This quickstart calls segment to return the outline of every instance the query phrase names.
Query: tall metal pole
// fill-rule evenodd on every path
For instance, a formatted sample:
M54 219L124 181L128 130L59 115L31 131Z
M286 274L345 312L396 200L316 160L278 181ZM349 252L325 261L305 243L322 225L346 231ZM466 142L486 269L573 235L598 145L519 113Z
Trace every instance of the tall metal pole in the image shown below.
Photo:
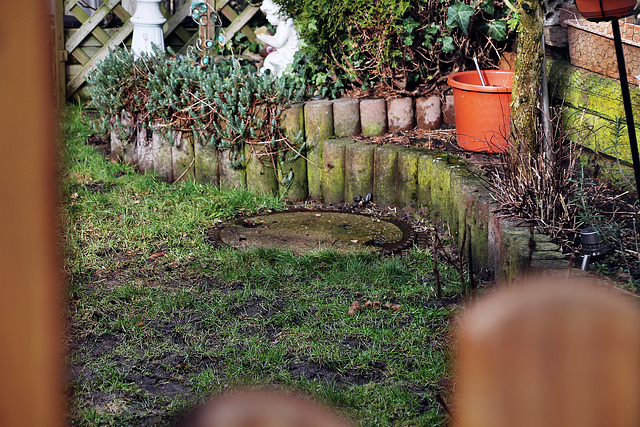
M628 83L620 30L618 19L612 19L611 21L618 66L621 89L626 118L629 140L633 163L636 186L636 190L640 197L640 164L636 134L634 123L633 114Z

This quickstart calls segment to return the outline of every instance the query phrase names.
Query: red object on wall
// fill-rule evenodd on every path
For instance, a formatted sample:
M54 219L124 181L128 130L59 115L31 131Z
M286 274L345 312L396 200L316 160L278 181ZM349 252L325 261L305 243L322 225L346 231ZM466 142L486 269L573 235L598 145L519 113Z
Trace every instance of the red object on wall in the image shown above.
M481 152L497 153L506 151L509 145L508 138L510 131L510 108L513 71L499 70L483 70L482 74L487 86L482 85L477 70L453 73L448 77L448 84L453 88L457 141L459 146L465 150Z
M636 4L636 0L576 0L576 6L585 19L596 22L622 18L629 16L635 8Z

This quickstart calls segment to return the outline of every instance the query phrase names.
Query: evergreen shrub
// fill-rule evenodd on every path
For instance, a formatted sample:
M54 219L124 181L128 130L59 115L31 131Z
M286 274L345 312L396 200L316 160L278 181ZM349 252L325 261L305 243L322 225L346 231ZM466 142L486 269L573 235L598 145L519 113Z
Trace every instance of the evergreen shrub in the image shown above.
M497 60L509 36L508 20L512 18L510 9L500 0L273 0L288 14L294 18L297 30L304 43L302 56L306 56L300 73L313 84L322 87L329 78L332 84L342 87L354 86L366 89L373 84L381 82L396 89L409 90L418 85L434 88L440 78L471 64L471 58L476 55L482 65L489 67ZM312 67L311 74L303 68L305 63Z
M203 67L199 61L175 55L168 55L158 50L152 55L144 54L136 60L125 48L116 48L103 61L99 62L88 78L92 96L91 105L99 114L103 132L114 122L118 123L123 112L129 113L136 125L163 129L168 136L174 131L190 131L200 141L211 145L219 150L231 150L234 167L242 167L244 144L257 144L275 158L273 164L280 164L294 152L299 152L301 140L291 141L286 139L279 125L280 116L289 105L302 99L305 90L302 86L286 85L283 80L272 79L260 74L254 65L233 59L214 61Z

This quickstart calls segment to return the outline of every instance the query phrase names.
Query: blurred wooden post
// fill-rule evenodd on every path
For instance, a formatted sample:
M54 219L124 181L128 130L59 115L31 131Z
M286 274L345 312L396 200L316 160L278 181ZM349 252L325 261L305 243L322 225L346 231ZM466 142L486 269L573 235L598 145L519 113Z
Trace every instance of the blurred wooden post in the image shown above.
M500 291L479 304L463 317L459 335L457 375L458 379L458 412L456 425L460 427L555 427L597 427L640 426L640 311L637 305L608 290L585 283L541 283Z
M40 0L3 1L0 16L0 195L0 424L8 427L19 426L47 427L63 425L62 344L61 323L62 309L55 241L57 225L55 211L56 177L54 166L55 162L54 92L51 47L53 34L48 3Z
M58 107L62 107L66 101L66 74L65 65L68 58L67 52L65 48L64 23L64 9L63 0L54 0L54 14L53 19L54 31L53 62L55 87L56 103Z

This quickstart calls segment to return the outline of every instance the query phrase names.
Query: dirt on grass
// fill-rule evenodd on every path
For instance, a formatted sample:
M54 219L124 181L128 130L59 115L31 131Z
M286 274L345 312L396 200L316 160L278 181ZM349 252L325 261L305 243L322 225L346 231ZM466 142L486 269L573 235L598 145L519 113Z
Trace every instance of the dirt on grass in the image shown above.
M187 262L178 265L161 257L148 261L141 270L139 254L109 254L104 257L118 259L118 269L93 275L83 291L90 296L79 296L68 303L71 315L69 332L68 397L72 403L69 425L131 425L148 426L175 425L210 395L199 387L229 391L243 385L230 375L237 370L255 371L258 360L235 361L232 355L247 355L256 349L248 342L256 337L270 346L284 346L289 349L278 362L276 377L291 378L282 383L265 373L268 383L256 378L256 384L275 386L293 383L306 384L317 383L329 388L346 392L354 387L371 387L375 383L384 388L393 374L383 359L371 359L357 367L348 368L343 361L313 356L296 350L289 336L291 328L312 323L314 328L332 328L320 320L328 314L328 309L311 305L306 311L283 318L284 313L292 311L286 296L271 298L254 295L241 302L243 296L255 286L243 281L229 281L196 272ZM443 413L435 397L448 394L446 376L433 382L408 384L411 395L422 396L414 409L416 417L431 412ZM356 333L343 335L336 344L343 357L357 359L379 345L374 339ZM188 289L191 302L176 312L146 316L144 300L153 300L160 294L171 300L183 297L183 289ZM220 303L229 304L228 317L234 319L229 326L216 326L206 308ZM401 312L393 321L397 330L412 328L417 321L411 313ZM423 341L422 345L434 351L446 351L447 343L440 334ZM447 302L434 299L425 302L434 309L454 308L460 301L455 297ZM129 292L121 292L122 283L140 282ZM380 318L391 322L391 312L380 309ZM381 351L398 352L396 345L390 344ZM405 370L420 369L408 359ZM121 318L128 316L141 320L128 324ZM212 356L213 349L225 348L219 356ZM206 383L200 386L196 378L204 376ZM234 329L224 334L219 327ZM378 322L372 310L371 321Z

